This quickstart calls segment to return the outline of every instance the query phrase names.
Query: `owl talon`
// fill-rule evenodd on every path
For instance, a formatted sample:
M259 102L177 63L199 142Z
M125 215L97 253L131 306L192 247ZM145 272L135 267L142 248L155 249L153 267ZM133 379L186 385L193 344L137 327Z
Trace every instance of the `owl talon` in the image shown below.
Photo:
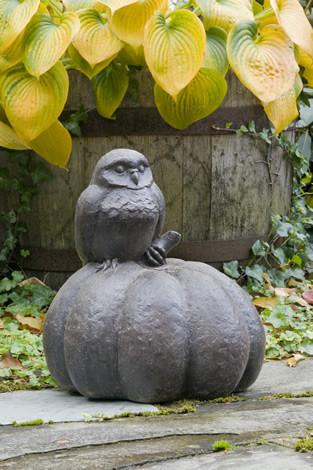
M111 260L106 260L98 266L96 272L102 271L106 271L111 268L111 269L115 270L117 268L118 264L118 260L119 259L115 258Z
M165 254L163 250L158 247L154 246L150 246L146 252L145 255L149 264L152 266L156 267L164 265L166 262Z

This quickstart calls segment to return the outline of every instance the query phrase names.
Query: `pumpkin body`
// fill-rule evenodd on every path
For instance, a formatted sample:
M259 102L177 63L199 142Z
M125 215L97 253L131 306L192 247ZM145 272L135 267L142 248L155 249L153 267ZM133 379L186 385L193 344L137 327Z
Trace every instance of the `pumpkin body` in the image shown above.
M60 290L48 311L44 333L44 345L48 366L53 376L63 388L77 391L88 398L121 399L152 403L163 402L188 397L204 399L228 395L236 390L247 388L256 378L262 366L265 346L264 330L255 309L246 293L234 282L215 269L202 263L190 262L169 258L167 264L159 268L151 268L137 262L127 261L107 270L99 269L99 264L89 263L71 277Z

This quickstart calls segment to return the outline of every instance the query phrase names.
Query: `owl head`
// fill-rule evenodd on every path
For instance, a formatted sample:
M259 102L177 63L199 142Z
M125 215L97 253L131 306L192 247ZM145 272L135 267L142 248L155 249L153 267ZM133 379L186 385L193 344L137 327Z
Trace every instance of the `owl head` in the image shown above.
M114 149L101 157L96 166L91 180L91 184L95 184L99 186L108 187L122 187L134 190L138 190L152 185L153 181L152 173L148 162L144 155L134 150L126 149Z

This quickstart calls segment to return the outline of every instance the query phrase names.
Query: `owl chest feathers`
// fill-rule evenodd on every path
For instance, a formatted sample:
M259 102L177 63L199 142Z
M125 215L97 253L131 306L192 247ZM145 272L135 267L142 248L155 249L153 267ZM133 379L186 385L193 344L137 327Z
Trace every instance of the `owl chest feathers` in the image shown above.
M83 260L102 262L106 259L118 258L134 260L140 259L146 250L151 245L161 215L162 209L156 193L150 186L136 190L125 188L111 188L109 192L93 185L88 187L80 202L77 217L77 248Z
M151 222L158 219L160 212L159 206L152 192L150 187L135 191L124 188L118 188L110 192L110 197L106 197L101 201L99 209L99 214L101 218L103 217L108 219L113 224L120 221L129 221L133 223L137 220Z

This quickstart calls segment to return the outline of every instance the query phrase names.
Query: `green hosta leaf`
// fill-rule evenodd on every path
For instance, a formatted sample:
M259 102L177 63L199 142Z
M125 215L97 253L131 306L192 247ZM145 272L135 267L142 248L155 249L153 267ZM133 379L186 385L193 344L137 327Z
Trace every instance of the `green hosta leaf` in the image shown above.
M53 68L37 79L28 73L23 65L17 65L4 74L0 76L0 98L7 117L15 131L20 136L27 142L32 141L53 124L61 113L64 107L67 98L68 90L68 76L66 71L61 63L57 63Z
M114 113L121 103L127 91L129 81L128 70L124 65L118 64L112 64L95 77L92 82L96 97L96 107L99 114L106 118L111 118Z
M226 81L220 73L214 70L202 68L195 77L177 96L175 100L161 88L156 84L154 90L154 97L156 105L163 119L170 125L178 129L183 129L214 112L221 104L226 94L227 88Z
M205 29L208 29L215 26L220 27L227 31L231 29L233 25L241 21L248 20L253 20L252 4L250 0L223 0L223 2L216 0L196 0L196 1L200 8L203 16Z
M17 38L18 36L23 30L36 12L40 4L40 0L26 0L22 1L16 0L0 0L0 54L6 51Z
M144 66L146 65L144 55L144 51L142 46L138 48L134 48L127 44L125 44L125 45L118 55L117 60L117 62L119 62L123 64L131 66L131 65L136 66Z
M224 273L231 277L235 279L238 279L240 276L239 269L238 271L239 266L239 262L236 260L237 261L232 261L224 263L223 265L223 269Z
M226 75L229 66L227 57L226 48L227 35L222 29L218 28L212 28L206 32L206 49L204 62L204 66L208 68L217 70L219 72L224 76Z
M72 43L81 56L93 67L100 63L109 59L120 51L122 47L122 43L111 30L108 20L106 15L94 9L86 9L78 12L81 26L79 31Z
M78 32L80 23L77 15L73 12L65 12L58 20L58 24L54 23L52 18L46 15L36 15L27 29L25 37L25 48L24 63L26 68L30 74L38 77L53 67L56 63L63 55L71 42L75 34Z
M227 49L228 59L234 72L242 83L265 104L270 103L279 98L290 91L295 84L296 78L299 72L299 68L295 59L294 52L286 35L281 27L277 25L269 25L259 28L256 22L250 21L236 24L229 34L227 44Z
M193 12L186 10L178 10L170 13L166 16L157 13L148 23L145 29L144 48L145 58L150 71L157 84L171 96L176 97L181 90L187 86L199 71L204 59L206 40L205 31L201 22Z
M68 54L72 62L74 68L80 71L85 75L91 80L110 64L115 58L117 54L114 55L105 61L101 62L94 66L91 66L78 52L71 44L68 49Z

